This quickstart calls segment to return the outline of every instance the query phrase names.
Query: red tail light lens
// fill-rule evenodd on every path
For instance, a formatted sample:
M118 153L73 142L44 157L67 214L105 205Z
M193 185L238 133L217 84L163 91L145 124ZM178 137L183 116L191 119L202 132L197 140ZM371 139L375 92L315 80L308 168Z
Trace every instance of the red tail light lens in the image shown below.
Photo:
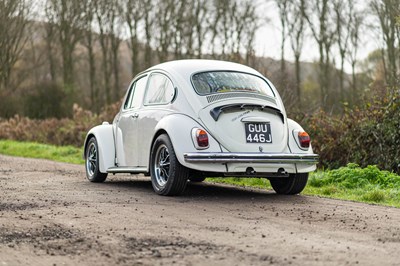
M196 137L197 143L199 147L203 147L204 148L209 146L209 142L208 135L206 131L202 129L197 129L196 132Z
M302 131L298 133L299 142L301 147L304 148L309 148L310 146L310 137L307 132Z

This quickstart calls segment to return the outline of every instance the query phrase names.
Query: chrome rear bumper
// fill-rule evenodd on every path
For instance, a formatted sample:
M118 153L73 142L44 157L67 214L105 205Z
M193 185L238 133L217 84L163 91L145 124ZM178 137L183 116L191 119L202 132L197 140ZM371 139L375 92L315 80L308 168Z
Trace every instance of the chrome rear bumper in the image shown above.
M200 152L195 153L184 153L184 158L186 162L193 163L264 163L273 164L271 163L280 164L317 164L319 157L317 154L300 154L266 153L218 153Z

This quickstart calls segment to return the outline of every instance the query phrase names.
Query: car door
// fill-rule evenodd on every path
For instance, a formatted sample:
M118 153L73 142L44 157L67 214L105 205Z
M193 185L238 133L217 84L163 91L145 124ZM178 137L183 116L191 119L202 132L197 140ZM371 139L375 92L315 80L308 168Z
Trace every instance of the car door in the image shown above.
M138 152L139 132L138 121L139 111L142 106L142 102L147 80L147 76L141 76L131 86L117 122L116 146L117 148L117 161L119 167L135 167L139 166L139 159L140 153Z
M153 72L149 77L147 87L143 101L143 107L139 110L137 122L140 129L138 133L140 140L138 144L138 149L141 155L139 159L139 165L143 167L148 165L150 156L151 144L155 131L156 126L161 119L172 112L171 108L171 102L175 96L175 88L171 80L164 74L157 72Z

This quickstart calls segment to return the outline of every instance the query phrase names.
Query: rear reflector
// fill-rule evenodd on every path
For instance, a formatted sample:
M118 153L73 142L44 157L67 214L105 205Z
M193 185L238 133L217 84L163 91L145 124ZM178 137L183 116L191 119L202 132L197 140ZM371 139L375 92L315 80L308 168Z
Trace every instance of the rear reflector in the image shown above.
M301 147L304 148L309 148L310 146L310 137L307 132L301 131L298 134L299 142Z

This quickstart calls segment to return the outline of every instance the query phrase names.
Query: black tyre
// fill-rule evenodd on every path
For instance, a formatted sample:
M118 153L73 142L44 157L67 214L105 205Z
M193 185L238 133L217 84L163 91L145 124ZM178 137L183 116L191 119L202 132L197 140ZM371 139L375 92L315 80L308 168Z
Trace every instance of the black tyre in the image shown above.
M107 177L107 173L101 173L99 169L99 151L97 141L95 137L92 137L89 141L87 145L85 156L85 166L87 179L92 182L103 182L105 181Z
M207 177L199 176L190 176L189 179L190 182L197 183L203 182L206 178Z
M178 195L182 193L186 187L189 176L189 170L185 167L181 165L176 157L174 149L171 142L169 138L166 134L162 134L155 141L152 148L150 168L151 179L153 188L156 193L160 195L164 195L169 196Z
M272 187L275 191L275 192L279 194L290 195L298 194L302 192L306 185L308 180L308 173L301 173L299 174L292 174L287 178L271 178L270 181Z

